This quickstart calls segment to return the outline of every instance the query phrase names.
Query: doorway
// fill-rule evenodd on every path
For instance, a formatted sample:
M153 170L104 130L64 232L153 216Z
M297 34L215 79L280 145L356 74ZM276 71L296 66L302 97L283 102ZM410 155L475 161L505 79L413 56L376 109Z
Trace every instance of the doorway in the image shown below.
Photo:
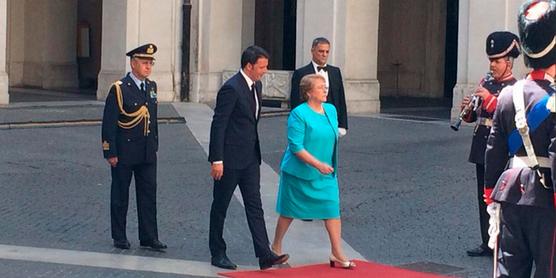
M379 17L378 70L377 74L381 89L380 96L382 113L388 113L418 116L425 118L449 119L451 104L452 90L457 78L457 43L458 21L458 1L396 0L380 0Z
M296 26L296 8L297 10L296 0L255 0L255 34L254 38L255 44L260 46L267 50L271 57L269 63L269 69L278 70L295 70L295 48Z
M7 70L10 77L9 82L10 102L60 101L71 100L96 100L95 90L100 63L101 30L102 18L102 1L93 0L59 1L8 0L8 32L7 55Z

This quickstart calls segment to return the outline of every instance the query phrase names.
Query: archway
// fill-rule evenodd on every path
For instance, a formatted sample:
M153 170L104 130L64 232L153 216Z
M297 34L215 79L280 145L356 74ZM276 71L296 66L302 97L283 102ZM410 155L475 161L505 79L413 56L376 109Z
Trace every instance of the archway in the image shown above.
M9 77L10 102L31 101L55 101L89 99L96 99L94 92L96 85L96 78L100 65L100 48L102 8L102 1L88 0L65 0L59 1L37 0L8 0L8 31L7 54L7 70Z
M430 112L434 115L423 115L437 117L448 118L451 105L452 90L456 80L457 58L457 29L458 1L396 0L380 0L379 19L378 77L381 88L381 111L403 107L433 106L446 108L437 113Z

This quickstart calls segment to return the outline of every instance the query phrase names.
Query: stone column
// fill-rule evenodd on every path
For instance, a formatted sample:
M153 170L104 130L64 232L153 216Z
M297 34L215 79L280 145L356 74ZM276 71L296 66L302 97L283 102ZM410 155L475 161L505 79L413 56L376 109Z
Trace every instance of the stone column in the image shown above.
M7 71L9 75L9 86L23 86L23 67L25 60L25 9L26 1L8 0L8 22L10 22L8 29L7 50Z
M328 38L331 43L331 52L329 58L329 63L340 67L342 71L346 93L346 99L349 113L378 113L380 108L379 95L379 84L377 78L378 33L379 1L352 0L348 1L334 0L303 0L297 2L296 67L302 66L310 62L311 58L310 52L312 40L317 37L322 36Z
M102 57L97 98L104 99L112 83L122 78L130 69L129 58L124 54L128 51L145 43L154 43L158 47L155 64L152 75L148 77L158 83L158 101L174 101L179 99L179 83L175 84L174 80L179 80L179 76L174 76L179 68L179 36L181 29L178 24L178 15L181 11L181 1L133 0L103 0L103 9Z
M460 103L465 95L471 95L474 90L480 81L486 74L489 70L489 62L485 52L485 44L486 38L491 32L498 31L509 31L518 35L517 30L517 16L521 1L516 1L495 0L489 1L472 0L470 1L459 1L458 57L457 82L453 90L453 105L451 111L452 120L460 114ZM513 73L516 78L521 78L527 71L524 65L522 55L514 63Z
M189 101L194 102L210 102L214 101L217 92L222 83L222 72L225 70L232 70L237 71L240 67L240 59L242 51L242 22L243 0L230 0L226 1L214 0L193 0L192 5L191 40L191 85Z
M8 82L8 76L6 71L7 35L7 20L8 16L7 11L7 0L0 0L0 105L6 105L9 103Z
M128 62L125 56L126 50L126 34L128 13L123 11L127 11L127 0L104 0L102 7L102 43L101 68L99 72L97 96L99 100L105 99L111 84L117 80L121 79L125 73Z
M63 0L53 1L47 0L44 4L44 9L42 13L44 17L44 30L42 48L42 87L46 89L61 88L67 87L72 88L78 88L78 68L76 60L77 54L76 55L77 6L77 1L73 0ZM36 9L32 4L28 4L25 9ZM27 43L33 44L33 38L28 38ZM26 20L34 20L30 17L26 17Z
M346 2L346 25L345 32L346 36L345 49L342 54L345 58L345 63L342 68L344 75L344 84L346 92L347 108L350 113L380 113L380 99L379 101L380 87L377 78L378 52L378 38L379 0L351 0Z

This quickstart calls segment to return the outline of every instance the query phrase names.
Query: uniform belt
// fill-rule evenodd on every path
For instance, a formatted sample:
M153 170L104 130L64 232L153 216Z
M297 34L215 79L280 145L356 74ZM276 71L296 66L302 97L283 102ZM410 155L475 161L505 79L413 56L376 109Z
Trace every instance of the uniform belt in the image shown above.
M526 156L515 156L510 159L509 164L509 168L524 168L529 167L530 163L529 162L529 158ZM551 166L550 159L547 157L537 156L537 160L539 164L539 167L544 168L551 168Z
M479 117L477 120L477 124L482 125L489 127L492 127L493 123L493 119L489 118Z

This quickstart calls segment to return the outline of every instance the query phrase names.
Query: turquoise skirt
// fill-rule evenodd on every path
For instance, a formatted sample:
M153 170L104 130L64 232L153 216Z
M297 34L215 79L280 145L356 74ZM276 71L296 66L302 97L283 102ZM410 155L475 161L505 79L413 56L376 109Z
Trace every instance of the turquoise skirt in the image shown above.
M322 176L318 179L314 180L305 180L289 174L282 171L280 175L280 180L276 210L281 216L299 219L334 219L340 217L339 196L339 191L337 177L332 175Z

